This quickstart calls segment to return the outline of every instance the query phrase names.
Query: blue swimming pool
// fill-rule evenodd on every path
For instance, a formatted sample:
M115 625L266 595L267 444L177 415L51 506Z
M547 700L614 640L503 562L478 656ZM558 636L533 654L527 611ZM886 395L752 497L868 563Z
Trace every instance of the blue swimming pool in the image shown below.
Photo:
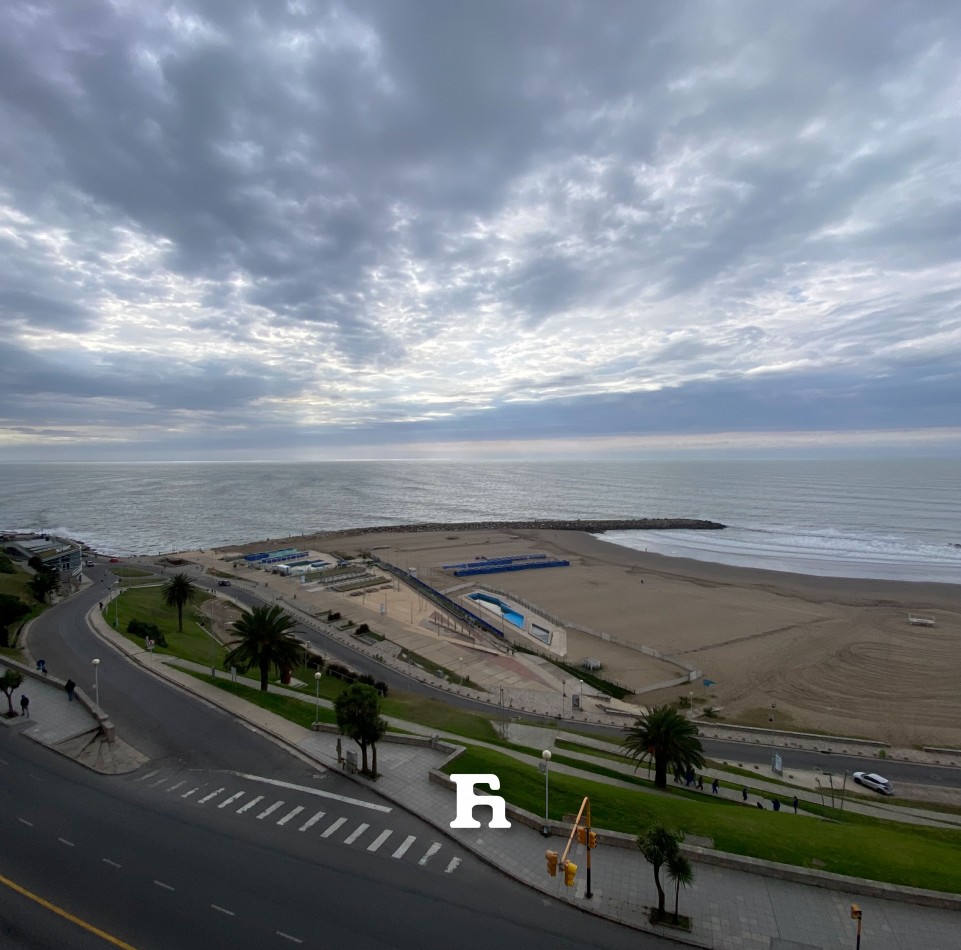
M468 595L469 599L483 603L500 613L501 617L520 629L524 629L525 621L524 616L499 599L490 595L482 593L476 593Z

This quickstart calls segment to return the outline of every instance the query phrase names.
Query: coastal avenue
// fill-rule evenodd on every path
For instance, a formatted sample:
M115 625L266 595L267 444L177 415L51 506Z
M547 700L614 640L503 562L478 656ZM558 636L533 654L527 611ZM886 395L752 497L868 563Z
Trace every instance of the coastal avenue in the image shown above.
M873 771L877 769L876 759L834 752L830 754L768 743L701 738L708 758L770 769L774 751L781 754L786 768L812 772L831 773L839 778L858 770ZM431 697L451 706L476 713L490 713L493 705L470 697L446 691L407 674L402 666L398 669L364 654L351 650L333 636L328 636L318 629L300 624L294 632L297 636L308 641L324 655L384 681L391 687ZM961 790L961 768L888 759L884 764L884 772L891 781L919 785L931 785ZM624 730L616 726L577 720L577 731L589 732L619 740ZM231 598L249 607L262 603L262 599L238 585L231 587ZM559 721L556 717L525 711L525 718L556 727ZM216 592L212 579L198 574L194 582Z
M91 657L100 656L100 696L120 735L152 760L132 776L97 775L7 730L0 731L0 809L5 825L1 876L137 948L218 948L291 946L424 947L638 948L674 946L668 942L599 920L517 885L449 842L444 843L462 860L455 873L445 873L446 864L419 869L310 834L285 833L266 821L244 820L224 811L188 807L177 797L136 781L139 775L158 768L208 776L219 769L251 773L307 787L318 782L317 771L225 714L170 687L119 658L87 630L83 614L105 594L103 581L42 615L31 633L31 647L44 653L49 669L87 686ZM6 887L0 888L3 946L28 948L104 946L103 941ZM436 839L436 829L395 809L390 818L406 833ZM361 798L356 785L328 771L322 777L324 790ZM362 798L378 799L363 789Z

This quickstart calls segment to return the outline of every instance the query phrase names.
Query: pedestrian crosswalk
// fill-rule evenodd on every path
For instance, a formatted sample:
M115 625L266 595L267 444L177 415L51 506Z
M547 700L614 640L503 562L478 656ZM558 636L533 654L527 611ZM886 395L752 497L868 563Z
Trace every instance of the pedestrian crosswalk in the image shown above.
M150 788L180 800L185 806L214 809L246 819L268 823L296 834L314 835L321 840L356 848L372 855L450 874L456 871L462 860L460 856L438 857L446 846L436 839L418 843L418 835L402 833L373 817L388 815L393 809L387 806L263 777L236 773L216 773L217 781L203 781L212 773L201 773L192 780L179 770L164 774L164 769L156 769L131 779ZM360 808L371 816L369 821L336 812L352 807ZM317 796L322 796L330 805L319 810ZM286 796L280 799L269 792L270 788ZM448 855L456 849L447 844ZM229 780L234 774L238 780L235 784Z

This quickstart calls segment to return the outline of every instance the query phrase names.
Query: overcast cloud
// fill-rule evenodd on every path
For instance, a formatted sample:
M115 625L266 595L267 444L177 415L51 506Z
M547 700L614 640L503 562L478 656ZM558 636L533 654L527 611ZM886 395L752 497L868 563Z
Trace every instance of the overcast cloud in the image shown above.
M340 3L212 0L167 4L90 0L82 4L7 0L0 16L0 458L318 458L631 452L882 443L913 452L961 450L961 19L953 2L614 2L403 0Z

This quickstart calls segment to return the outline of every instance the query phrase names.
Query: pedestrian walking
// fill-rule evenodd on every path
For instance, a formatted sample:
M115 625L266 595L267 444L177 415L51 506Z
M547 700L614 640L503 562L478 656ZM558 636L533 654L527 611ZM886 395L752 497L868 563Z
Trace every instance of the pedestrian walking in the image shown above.
M764 806L762 802L761 801L757 801L755 806L759 809L764 810Z
M773 810L778 813L781 807L779 799L775 798L773 801Z
M798 809L798 805L799 803L796 794L793 798L793 803L792 801L794 813L796 816Z
M68 697L68 701L73 701L74 697L74 692L76 688L76 683L72 679L68 679L65 684L65 690Z
M674 784L681 784L681 772L679 767L675 767L674 772Z
M745 785L742 789L742 800L746 803L748 799L748 789Z
M712 794L718 794L719 782L717 778L715 777L712 782Z
M697 789L703 791L704 789L703 776L698 774L697 785Z
M695 782L695 774L693 768L689 767L686 774L685 779L685 786L688 787L692 786Z
M29 699L26 694L22 694L20 700L21 712L21 716L29 717Z
M39 659L37 662L37 670L45 675L47 674L46 663L44 659Z

